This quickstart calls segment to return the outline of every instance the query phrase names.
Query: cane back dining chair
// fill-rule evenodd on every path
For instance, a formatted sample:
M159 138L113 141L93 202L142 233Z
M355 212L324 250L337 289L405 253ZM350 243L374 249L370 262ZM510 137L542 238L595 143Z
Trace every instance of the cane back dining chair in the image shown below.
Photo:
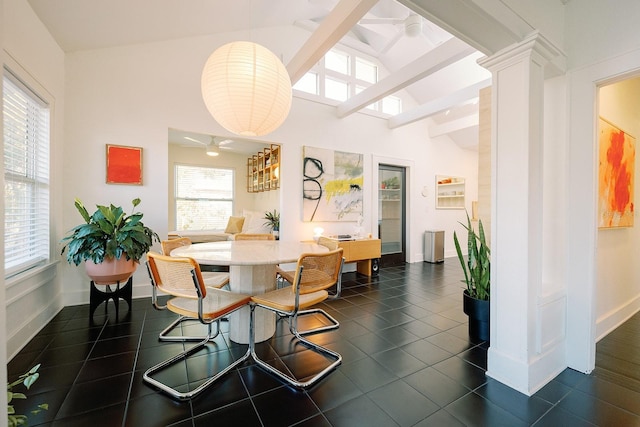
M168 309L186 318L195 319L208 327L209 333L198 344L146 370L143 375L143 381L180 400L190 399L200 393L219 378L251 356L249 348L243 356L214 373L208 372L207 378L188 378L178 380L178 384L172 385L160 381L158 373L169 369L205 347L220 333L219 326L214 334L212 324L217 322L221 318L247 305L250 301L250 296L215 288L206 288L198 262L190 258L164 256L154 252L148 252L147 266L155 293L156 289L172 296L165 305ZM196 358L209 357L221 357L222 351L212 351L210 354ZM207 362L207 365L217 366L217 363ZM175 378L174 374L166 377Z
M175 329L184 324L194 320L181 316L177 316L179 317L159 333L159 341L200 342L205 336L178 335L172 334ZM220 289L226 287L228 288L229 282L229 272L206 272L201 270L201 274L206 287L211 287ZM172 250L179 247L190 245L193 242L187 237L181 237L161 241L161 246L163 255L170 256ZM166 305L162 305L159 301L156 294L152 294L152 303L155 308L159 310L167 309ZM193 294L195 297L195 289Z
M319 308L305 310L298 313L298 317L318 314L324 317L329 323L324 325L303 331L297 331L302 335L327 331L339 328L339 322L324 310ZM294 282L296 271L284 270L277 266L276 270L278 286L283 286L285 281L291 284ZM338 274L334 283L335 286L331 286L327 289L328 295L327 299L335 299L341 296L341 286L342 266L339 274ZM339 248L337 240L328 238L321 235L317 242L319 245L327 247L330 251L334 251ZM306 265L306 271L303 275L302 280L314 280L313 276L309 270L315 267L312 265ZM344 260L341 261L343 266Z
M275 240L275 236L273 234L265 233L239 233L234 236L234 240L238 241L241 240Z
M298 315L306 309L327 299L328 295L327 289L334 285L342 270L343 260L343 248L324 253L311 253L303 254L299 257L296 268L296 273L292 285L265 293L252 296L250 305L251 309L250 332L250 350L253 358L259 366L279 377L292 386L299 388L308 388L324 377L341 364L342 358L340 354L306 339L297 330ZM324 357L328 364L317 373L310 375L303 373L303 378L296 378L296 369L287 365L287 373L259 358L255 350L255 335L254 331L255 309L258 307L273 311L289 319L290 329L297 341L305 346L310 350ZM297 352L292 357L299 356L303 353Z

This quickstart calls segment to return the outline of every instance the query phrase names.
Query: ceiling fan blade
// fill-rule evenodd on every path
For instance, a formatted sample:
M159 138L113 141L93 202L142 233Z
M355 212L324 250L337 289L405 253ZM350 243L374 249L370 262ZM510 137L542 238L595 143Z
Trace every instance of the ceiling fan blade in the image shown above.
M184 139L200 144L205 145L207 145L207 143L201 141L187 136L185 136Z
M360 20L359 20L358 24L383 24L392 25L404 23L405 19L395 18L364 18Z

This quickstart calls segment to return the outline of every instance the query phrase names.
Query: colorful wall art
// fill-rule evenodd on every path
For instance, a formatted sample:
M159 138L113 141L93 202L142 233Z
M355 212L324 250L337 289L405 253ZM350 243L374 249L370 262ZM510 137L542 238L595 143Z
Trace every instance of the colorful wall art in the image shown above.
M357 221L363 210L363 155L305 146L303 150L303 221Z
M634 184L635 162L635 139L607 121L600 117L599 124L599 177L598 224L599 228L630 227L634 225Z
M142 148L138 147L132 147L107 144L106 149L106 182L109 184L123 184L142 185Z

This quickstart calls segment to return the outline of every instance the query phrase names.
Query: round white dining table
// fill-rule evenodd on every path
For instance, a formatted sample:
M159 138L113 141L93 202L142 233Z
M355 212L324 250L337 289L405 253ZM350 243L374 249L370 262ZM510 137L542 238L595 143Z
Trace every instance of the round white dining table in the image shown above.
M243 241L226 241L198 243L180 247L171 251L172 256L188 257L192 258L202 265L229 266L231 291L251 295L261 294L276 288L276 268L277 264L295 263L302 253L320 253L329 251L326 247L314 243L290 241L241 240ZM229 319L230 339L237 343L247 344L249 340L249 325L250 315L249 308L246 307L231 314ZM275 313L258 307L255 314L255 342L265 341L274 335L276 324Z

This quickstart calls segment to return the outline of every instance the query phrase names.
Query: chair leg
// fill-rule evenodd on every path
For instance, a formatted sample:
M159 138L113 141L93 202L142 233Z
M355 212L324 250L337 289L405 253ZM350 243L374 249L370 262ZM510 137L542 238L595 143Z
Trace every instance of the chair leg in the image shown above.
M250 329L249 350L253 359L260 367L273 374L292 386L298 388L305 389L315 384L336 368L342 363L342 356L338 353L307 340L297 332L293 332L298 341L313 351L324 356L328 359L333 360L330 364L307 380L301 381L286 373L270 365L258 357L255 351L255 333L254 328L256 304L250 304Z
M191 399L200 393L222 376L232 369L247 360L251 355L250 349L240 358L218 372L213 376L209 378L195 389L187 392L181 392L151 376L181 361L185 360L190 356L206 346L212 337L208 336L200 342L187 350L148 369L143 373L143 381L161 390L174 398L181 400Z
M316 314L322 315L324 317L328 320L330 324L307 330L303 331L297 330L297 325L296 328L297 332L301 335L306 335L338 329L340 325L338 321L332 316L328 314L325 310L321 309L309 309L307 310L303 310L298 312L298 317L307 315ZM333 300L340 298L341 284L339 280L336 289L336 293L330 294L328 299ZM292 333L297 333L292 329L293 325L293 322L290 322L289 328Z
M301 331L297 330L297 325L294 331L294 323L290 322L289 328L292 334L296 334L297 333L302 336L311 334L333 330L338 329L340 325L338 321L324 310L320 309L309 309L298 312L297 317L315 314L321 315L327 319L331 324L307 330Z
M159 333L159 340L165 342L199 342L206 338L206 339L211 340L215 338L220 332L220 319L215 322L217 327L215 335L212 335L212 323L208 324L208 334L205 336L195 336L173 335L167 335L172 331L186 321L197 321L191 318L187 318L183 316L179 316L179 317Z

